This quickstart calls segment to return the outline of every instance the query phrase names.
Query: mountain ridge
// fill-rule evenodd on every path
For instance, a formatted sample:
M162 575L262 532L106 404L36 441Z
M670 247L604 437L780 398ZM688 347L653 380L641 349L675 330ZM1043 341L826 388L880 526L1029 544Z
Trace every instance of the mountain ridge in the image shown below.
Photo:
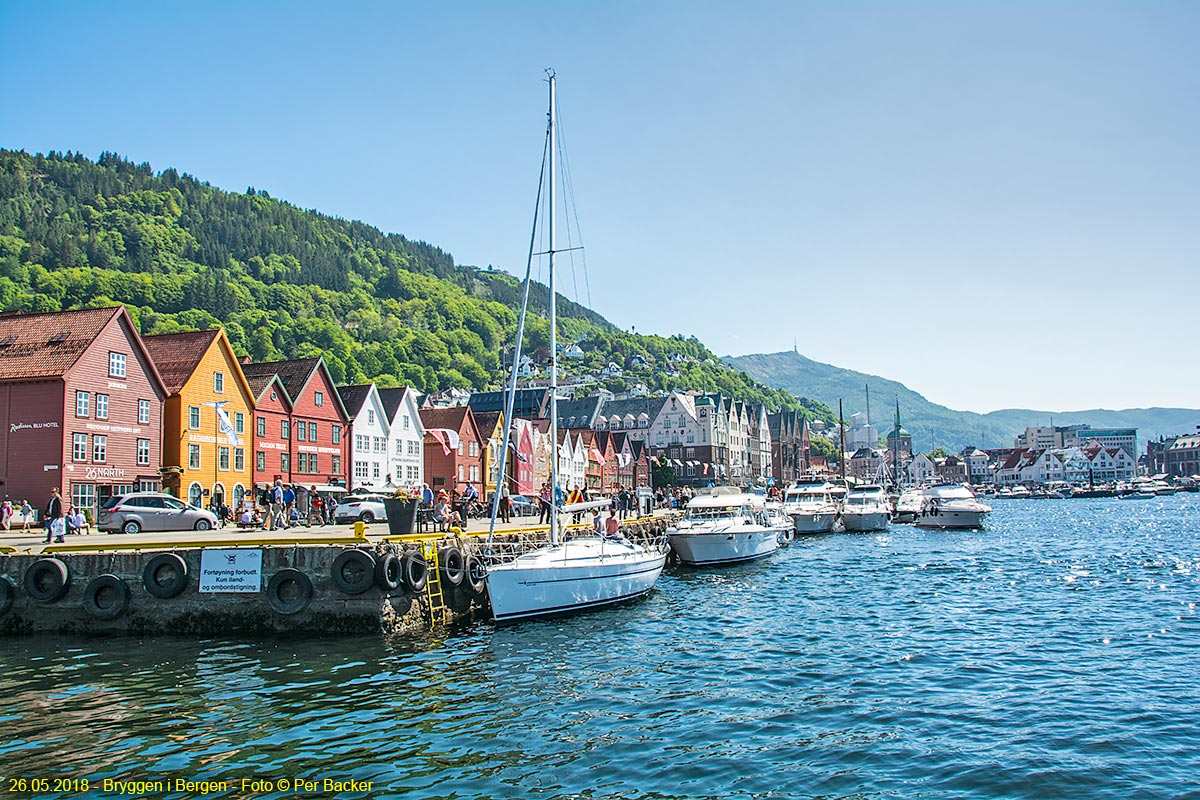
M1028 427L1048 425L1051 417L1056 425L1089 424L1093 427L1136 427L1140 441L1193 431L1200 422L1200 409L1156 407L1124 409L1088 409L1077 411L1044 411L1032 409L1000 409L985 413L957 410L932 402L918 392L897 381L809 359L796 351L782 351L776 353L721 357L723 361L770 386L798 393L836 408L839 399L843 400L845 417L865 409L864 386L870 386L874 407L883 410L873 414L874 424L882 436L893 427L895 400L899 400L902 426L913 434L915 450L924 451L939 446L958 451L967 446L987 447L1011 447L1015 436Z

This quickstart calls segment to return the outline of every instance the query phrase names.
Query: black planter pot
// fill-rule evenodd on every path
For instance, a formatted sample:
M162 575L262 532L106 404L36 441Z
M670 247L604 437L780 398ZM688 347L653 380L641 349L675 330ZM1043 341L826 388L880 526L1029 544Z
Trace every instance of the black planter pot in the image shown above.
M390 535L405 535L414 533L416 529L418 503L417 499L405 500L390 498L385 498L384 503Z

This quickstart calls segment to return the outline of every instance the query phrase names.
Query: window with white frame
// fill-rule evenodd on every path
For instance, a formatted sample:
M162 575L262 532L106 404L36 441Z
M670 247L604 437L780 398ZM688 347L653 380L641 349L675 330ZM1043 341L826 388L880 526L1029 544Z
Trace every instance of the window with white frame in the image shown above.
M290 425L288 419L281 419L280 421L281 439L290 439Z
M214 392L219 394L224 392L224 375L220 372L214 372Z
M264 451L256 451L255 458L256 469L259 471L266 471L266 455Z
M266 437L266 418L262 416L256 416L256 435L259 437Z
M234 449L234 470L239 472L245 470L245 452L244 448L238 447Z
M87 460L88 449L87 434L79 433L74 433L72 439L72 460L82 462Z
M318 407L322 407L324 402L324 394L319 391L314 391L314 405Z
M107 435L93 435L93 461L96 463L105 463L107 451Z
M105 394L96 394L96 418L99 420L107 420L109 417L109 395Z
M188 444L188 459L189 469L199 469L201 465L200 452L200 446L197 444Z
M222 445L218 449L218 469L222 471L228 471L230 467L230 447Z
M332 444L339 444L341 441L341 426L336 424L332 426L331 436L332 434Z
M127 359L126 354L114 352L109 352L109 376L117 378L126 378L126 365Z
M137 441L137 465L149 465L150 461L150 440L138 438Z
M140 399L138 401L138 420L139 424L149 424L150 420L150 400Z
M364 461L354 461L354 477L357 479L363 480L367 479L369 473L368 470L368 464Z
M90 393L85 391L76 391L76 408L75 415L78 417L88 417L90 413Z
M318 426L316 422L308 422L308 433L309 441L317 442L318 438Z
M244 414L241 412L235 412L234 417L234 422L235 432L239 434L244 433Z
M307 441L307 430L306 423L299 421L296 424L296 437L298 441Z
M375 411L368 409L367 416L367 421L369 425L374 425L375 421Z
M195 430L200 428L200 408L197 406L189 406L189 428Z

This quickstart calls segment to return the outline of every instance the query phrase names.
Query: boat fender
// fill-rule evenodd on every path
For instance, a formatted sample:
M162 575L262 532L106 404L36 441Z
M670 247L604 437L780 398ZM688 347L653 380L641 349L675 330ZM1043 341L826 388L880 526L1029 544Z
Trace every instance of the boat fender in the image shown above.
M936 499L932 499L930 507L930 514L933 516L937 516L940 514L939 501Z
M66 595L69 590L71 582L70 571L64 562L56 558L43 558L34 562L25 573L24 586L26 591L34 600L50 603L56 602Z
M0 616L2 616L10 610L14 602L15 592L14 586L6 575L0 575Z
M407 550L401 558L401 570L406 587L413 593L420 593L426 588L428 577L428 565L424 558L415 550Z
M485 596L487 571L484 562L474 554L466 558L466 579L464 584L474 599L480 600Z
M466 563L462 551L456 546L447 546L438 551L439 570L441 579L453 586L459 586L463 582L466 570Z
M102 574L88 583L83 594L83 608L92 617L102 620L113 620L123 615L128 608L130 600L130 589L124 580L114 574Z
M382 590L389 592L399 588L402 578L400 559L393 553L387 553L375 561L375 582Z
M408 614L412 607L412 599L407 593L389 597L388 600L393 612L400 618Z
M360 549L346 549L334 559L331 569L331 576L336 587L345 594L356 595L364 593L375 584L376 574L376 560L370 553Z
M464 582L463 584L451 587L445 595L445 600L446 604L453 612L462 614L468 612L471 608L473 596L468 583Z
M310 579L301 571L291 568L278 570L269 580L266 593L268 602L272 609L283 615L297 614L307 608L313 596L313 587Z
M160 553L149 560L143 570L142 577L143 586L151 596L162 599L167 599L175 597L182 593L188 583L188 563L176 553Z

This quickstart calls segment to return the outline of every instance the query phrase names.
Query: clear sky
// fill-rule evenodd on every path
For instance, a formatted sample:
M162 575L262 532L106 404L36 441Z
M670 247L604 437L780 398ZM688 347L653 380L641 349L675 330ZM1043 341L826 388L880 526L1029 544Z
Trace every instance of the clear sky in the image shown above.
M676 2L182 3L4 2L0 4L0 146L30 150L115 151L160 170L170 165L231 191L254 186L291 202L437 244L465 264L523 269L544 126L544 67L555 67L593 307L619 326L645 332L694 334L721 355L798 349L811 358L900 380L935 401L960 409L1200 406L1196 319L1200 289L1200 2ZM579 262L577 295L569 268L561 277L564 295L589 303Z

